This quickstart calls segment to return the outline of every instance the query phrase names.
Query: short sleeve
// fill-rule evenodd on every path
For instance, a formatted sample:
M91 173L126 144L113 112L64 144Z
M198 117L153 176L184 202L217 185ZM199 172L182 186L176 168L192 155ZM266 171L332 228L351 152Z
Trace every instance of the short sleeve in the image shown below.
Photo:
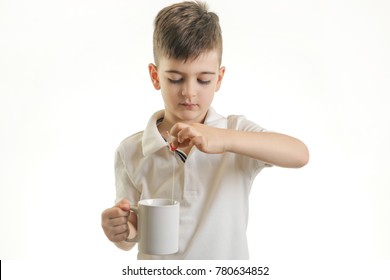
M243 116L232 115L228 117L228 126L229 128L243 131L260 132L269 132L268 130L253 122L247 119Z
M228 127L229 129L233 129L241 131L256 132L270 132L270 131L251 121L247 119L243 116L241 115L230 115L232 116L228 116ZM241 160L242 164L247 166L247 168L253 169L253 174L257 174L262 168L267 167L271 167L272 165L262 161L246 157L243 157Z
M137 204L140 196L139 191L135 187L127 171L126 165L121 153L118 148L115 155L115 161L114 165L115 169L115 175L116 195L116 199L115 203L125 198L129 200L130 204Z

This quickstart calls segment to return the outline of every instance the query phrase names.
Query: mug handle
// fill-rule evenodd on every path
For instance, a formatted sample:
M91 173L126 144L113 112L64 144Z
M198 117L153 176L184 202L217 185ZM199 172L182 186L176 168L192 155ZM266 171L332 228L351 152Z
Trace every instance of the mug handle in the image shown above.
M137 242L139 241L138 232L135 237L131 239L127 238L125 241L126 242ZM137 215L138 215L138 207L132 207L129 209L133 212Z

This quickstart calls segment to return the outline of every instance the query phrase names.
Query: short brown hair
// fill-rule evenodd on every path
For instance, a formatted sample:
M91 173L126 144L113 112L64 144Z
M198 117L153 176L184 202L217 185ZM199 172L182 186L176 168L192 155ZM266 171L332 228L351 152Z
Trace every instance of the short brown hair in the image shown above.
M221 64L222 54L222 34L219 22L219 18L214 12L209 12L206 4L199 1L186 1L180 3L174 4L164 8L157 14L154 24L153 45L154 59L157 66L158 64L158 59L164 55L168 58L188 60L189 58L194 59L198 57L201 53L215 49L219 52L219 61Z

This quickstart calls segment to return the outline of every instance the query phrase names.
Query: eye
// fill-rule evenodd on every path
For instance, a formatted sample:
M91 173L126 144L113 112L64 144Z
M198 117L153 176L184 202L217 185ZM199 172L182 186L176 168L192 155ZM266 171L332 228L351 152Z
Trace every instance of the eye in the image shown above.
M201 80L199 79L197 80L199 84L200 83L202 85L207 85L212 81L208 80Z
M168 81L172 84L178 84L182 82L184 80L182 79L177 79L179 80L171 79L168 78Z

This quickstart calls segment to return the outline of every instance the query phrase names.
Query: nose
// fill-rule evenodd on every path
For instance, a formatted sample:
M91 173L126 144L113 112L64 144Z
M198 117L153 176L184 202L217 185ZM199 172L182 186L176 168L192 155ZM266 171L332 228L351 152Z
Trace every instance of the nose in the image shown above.
M186 81L183 85L182 91L182 95L188 98L191 98L195 96L196 94L196 88L195 84L191 81Z

